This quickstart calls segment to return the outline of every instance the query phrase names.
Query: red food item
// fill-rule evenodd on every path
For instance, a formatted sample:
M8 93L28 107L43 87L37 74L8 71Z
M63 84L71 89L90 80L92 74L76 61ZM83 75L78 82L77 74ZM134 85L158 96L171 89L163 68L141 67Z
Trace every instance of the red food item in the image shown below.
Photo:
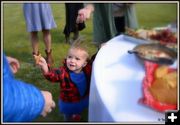
M177 43L177 39L172 32L168 29L164 30L163 30L159 32L156 34L151 35L150 37L152 40L156 40L160 41L161 44L172 43Z
M172 104L168 104L162 103L154 99L154 98L151 94L149 90L149 88L152 84L155 78L154 77L154 73L156 69L156 67L157 69L159 65L155 63L151 62L145 61L145 71L146 69L145 74L146 74L143 80L143 85L142 90L143 88L143 97L138 101L141 103L147 106L148 106L153 109L158 111L163 112L166 110L173 110L177 109L177 105ZM170 67L169 72L171 72L176 69L171 69Z

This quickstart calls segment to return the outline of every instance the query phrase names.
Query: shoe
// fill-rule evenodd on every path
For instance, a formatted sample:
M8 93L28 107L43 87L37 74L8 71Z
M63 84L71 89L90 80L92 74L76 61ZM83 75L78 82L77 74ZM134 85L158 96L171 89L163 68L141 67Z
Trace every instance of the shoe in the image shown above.
M54 61L51 54L52 52L52 48L49 52L46 50L45 49L46 57L47 58L45 58L47 62L47 64L52 65L53 65Z
M33 64L35 68L36 64L36 60L34 55L39 56L40 52L39 54L39 50L37 53L33 52L32 53L34 61L34 64Z

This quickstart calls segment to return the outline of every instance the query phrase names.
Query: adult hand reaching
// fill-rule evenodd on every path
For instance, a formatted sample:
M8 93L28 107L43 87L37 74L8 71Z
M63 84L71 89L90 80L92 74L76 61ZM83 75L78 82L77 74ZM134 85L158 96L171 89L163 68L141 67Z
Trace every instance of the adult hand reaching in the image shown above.
M20 68L20 64L18 60L9 56L7 56L8 63L10 64L10 67L13 73L17 73L18 69Z
M78 14L77 18L76 23L82 23L88 19L90 18L91 14L94 10L94 6L92 4L88 4L87 6L82 9L81 8L78 12Z
M45 102L43 110L41 114L44 118L48 113L50 113L51 112L54 107L55 109L55 103L52 98L52 94L50 92L46 91L41 91L42 95L43 94Z

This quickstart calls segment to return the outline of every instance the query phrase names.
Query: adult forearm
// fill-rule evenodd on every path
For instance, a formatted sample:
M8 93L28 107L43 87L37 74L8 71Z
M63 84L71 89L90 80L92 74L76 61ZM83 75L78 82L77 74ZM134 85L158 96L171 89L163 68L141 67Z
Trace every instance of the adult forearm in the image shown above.
M4 122L9 121L31 121L35 119L36 117L40 115L43 109L44 105L44 99L42 95L40 90L39 90L35 87L33 85L24 83L20 81L13 79L6 79L5 81L4 79L3 90L3 120Z

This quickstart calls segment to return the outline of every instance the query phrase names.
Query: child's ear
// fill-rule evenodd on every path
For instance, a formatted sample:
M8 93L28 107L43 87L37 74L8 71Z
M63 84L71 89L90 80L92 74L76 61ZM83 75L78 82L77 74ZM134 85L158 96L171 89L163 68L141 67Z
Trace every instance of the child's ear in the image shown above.
M87 61L86 61L83 66L84 68L87 64Z

